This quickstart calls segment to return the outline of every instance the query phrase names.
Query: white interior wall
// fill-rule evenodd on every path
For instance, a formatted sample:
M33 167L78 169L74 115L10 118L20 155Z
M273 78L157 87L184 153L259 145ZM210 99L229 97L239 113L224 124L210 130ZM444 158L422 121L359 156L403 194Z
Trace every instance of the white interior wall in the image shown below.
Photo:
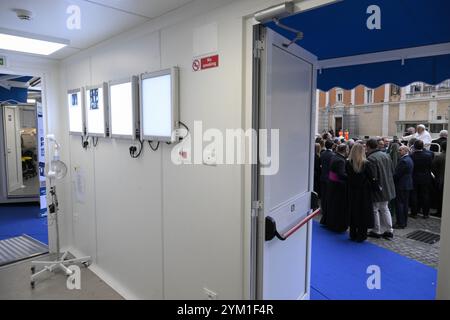
M97 148L82 150L80 137L69 137L66 129L63 138L70 151L66 159L70 166L71 180L75 177L75 169L84 172L85 196L81 201L75 197L73 185L60 196L66 215L65 224L68 230L64 244L74 252L94 256L93 270L127 298L167 299L203 299L205 287L217 292L219 299L244 299L244 244L243 210L244 206L243 166L174 166L170 160L170 147L163 144L158 152L152 152L147 145L141 159L131 159L128 153L129 142L116 140L101 139ZM193 130L193 121L202 120L205 128L243 128L243 49L244 17L277 1L240 0L221 7L223 1L205 1L197 0L187 6L63 61L61 68L61 81L60 98L62 117L51 119L68 125L65 103L67 90L127 76L177 65L181 72L181 119ZM194 73L192 69L194 30L210 23L217 23L220 68Z

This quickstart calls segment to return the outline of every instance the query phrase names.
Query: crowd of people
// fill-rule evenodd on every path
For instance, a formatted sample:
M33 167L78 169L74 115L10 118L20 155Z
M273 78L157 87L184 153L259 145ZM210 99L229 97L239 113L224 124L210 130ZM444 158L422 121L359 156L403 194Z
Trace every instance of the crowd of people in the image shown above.
M332 137L332 132L327 132L316 138L314 188L320 197L322 213L321 224L331 230L338 232L345 232L349 229L350 240L363 243L368 237L390 239L394 239L394 229L403 229L407 227L409 217L417 219L420 212L425 220L429 218L432 199L432 190L434 190L437 215L441 214L442 206L447 140L448 131L442 131L438 140L433 140L423 124L416 128L409 128L406 136L400 139L395 137L392 140L380 137L361 140L352 139L346 140L342 137Z

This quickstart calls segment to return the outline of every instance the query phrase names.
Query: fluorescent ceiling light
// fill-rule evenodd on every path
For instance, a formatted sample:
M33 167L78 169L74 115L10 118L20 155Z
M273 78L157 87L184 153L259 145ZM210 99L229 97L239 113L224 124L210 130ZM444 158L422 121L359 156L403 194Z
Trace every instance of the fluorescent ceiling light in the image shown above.
M16 31L0 29L0 49L42 55L50 55L55 52L65 47L69 44L69 41L61 39L52 38L36 35L25 33L20 33Z

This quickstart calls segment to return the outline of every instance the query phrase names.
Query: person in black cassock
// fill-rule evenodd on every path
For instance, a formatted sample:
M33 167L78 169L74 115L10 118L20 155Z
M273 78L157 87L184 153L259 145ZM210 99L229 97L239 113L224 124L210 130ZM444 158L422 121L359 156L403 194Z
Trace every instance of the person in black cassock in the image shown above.
M331 159L335 155L332 149L334 143L330 140L326 140L325 145L325 150L321 153L320 158L321 174L320 178L321 204L321 211L322 215L321 224L326 225L327 205L327 188L329 176L329 167Z
M337 152L330 161L329 179L327 187L327 206L326 227L333 231L340 232L344 232L348 229L349 221L347 206L347 184L346 161L348 154L348 146L344 144L337 146Z
M366 158L364 145L360 144L355 144L352 149L346 167L348 178L347 177L348 199L348 209L350 220L350 240L358 242L364 242L367 238L367 233L369 229L374 227L372 191L373 175L374 168Z

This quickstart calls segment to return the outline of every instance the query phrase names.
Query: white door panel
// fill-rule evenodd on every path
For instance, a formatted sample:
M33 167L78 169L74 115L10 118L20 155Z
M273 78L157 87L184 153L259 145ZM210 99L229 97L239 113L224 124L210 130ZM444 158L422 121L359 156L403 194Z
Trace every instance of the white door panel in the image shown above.
M263 219L269 217L276 222L277 230L281 235L300 222L310 213L313 169L313 135L315 128L313 106L315 95L314 56L295 45L287 47L283 46L288 40L270 30L266 30L261 65L261 86L260 129L279 130L279 173L259 177L259 192L263 205L258 232L265 232ZM277 238L267 241L260 234L258 256L258 282L257 297L264 299L301 299L309 295L310 243L311 224L307 224L283 241ZM269 144L269 154L276 149Z
M21 147L20 134L18 129L20 121L18 108L14 107L4 106L4 126L5 142L6 164L8 188L8 194L18 189L22 186L22 182L21 151Z
M279 129L280 141L279 145L280 159L279 174L267 177L270 190L268 197L269 203L265 203L273 208L285 201L309 190L309 161L310 155L307 147L310 134L310 122L311 80L312 68L311 64L301 60L297 57L276 46L273 46L272 55L272 66L269 71L268 92L269 96L266 111L270 119L268 123L272 129Z

